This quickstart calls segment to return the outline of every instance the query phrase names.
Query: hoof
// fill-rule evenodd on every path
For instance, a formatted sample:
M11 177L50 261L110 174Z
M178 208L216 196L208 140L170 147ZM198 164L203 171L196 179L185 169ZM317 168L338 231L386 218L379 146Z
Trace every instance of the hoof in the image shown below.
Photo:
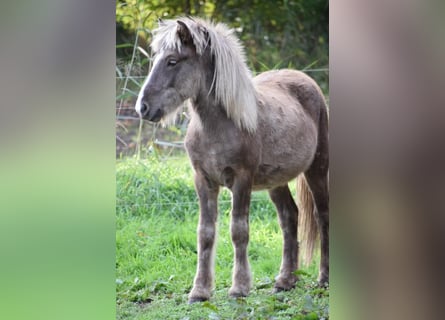
M297 277L295 276L289 276L291 277L284 278L278 277L274 286L274 290L273 291L274 293L283 291L287 291L291 290L296 287L295 286L297 279Z
M280 286L276 285L274 287L272 291L272 293L276 293L284 291L289 291L295 288L295 283L294 285L285 287Z
M327 279L325 280L320 280L317 282L318 286L318 287L323 288L327 288L329 285L329 280Z
M210 299L203 297L190 297L188 301L188 304L192 304L198 302L202 302L207 301Z
M188 303L191 304L197 302L201 302L206 301L210 299L210 291L208 290L206 290L200 287L196 287L192 289L192 290L189 294L189 298Z
M249 294L249 290L247 289L242 290L244 289L231 288L228 293L229 297L232 298L236 299L237 298L245 297Z
M277 293L279 292L292 290L295 287L287 288L286 288L274 286L272 290L272 293Z
M323 287L325 288L329 286L329 276L326 274L321 274L318 279L318 285L319 287Z

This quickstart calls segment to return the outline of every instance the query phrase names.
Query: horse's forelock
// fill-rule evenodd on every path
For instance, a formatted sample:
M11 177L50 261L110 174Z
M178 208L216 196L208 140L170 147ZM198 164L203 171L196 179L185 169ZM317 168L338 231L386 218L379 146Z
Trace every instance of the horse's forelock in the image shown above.
M170 49L181 51L182 44L178 30L179 23L177 21L181 22L187 27L198 55L202 55L208 45L207 30L204 25L204 20L196 20L189 18L180 18L177 20L168 20L162 21L157 29L153 30L154 37L151 46L153 51L157 53L163 50Z
M159 23L159 27L152 32L154 36L151 45L152 50L156 55L161 51L168 49L175 49L180 51L181 47L181 42L176 32L176 24L171 20L165 20L161 22L163 23Z

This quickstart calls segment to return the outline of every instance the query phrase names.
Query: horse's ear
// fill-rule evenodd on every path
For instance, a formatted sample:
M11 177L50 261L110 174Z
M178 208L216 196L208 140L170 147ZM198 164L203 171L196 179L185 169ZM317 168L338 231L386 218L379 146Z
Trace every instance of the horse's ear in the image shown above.
M192 43L192 37L190 31L185 23L180 20L177 20L178 25L177 28L177 32L180 39L183 44L187 44Z
M166 25L165 24L164 20L163 20L160 18L159 17L157 21L159 23L157 24L161 27Z

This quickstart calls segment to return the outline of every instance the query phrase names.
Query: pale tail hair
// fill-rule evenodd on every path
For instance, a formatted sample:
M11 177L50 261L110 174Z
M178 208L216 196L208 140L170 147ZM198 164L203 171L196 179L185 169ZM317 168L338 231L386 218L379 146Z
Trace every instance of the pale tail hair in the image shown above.
M210 52L214 59L215 64L214 77L210 91L214 90L216 100L224 107L228 117L235 123L238 128L242 128L252 133L256 131L258 119L257 112L256 92L252 80L252 76L250 71L246 64L244 50L239 40L234 34L233 29L229 29L226 25L221 23L215 24L206 20L186 18L177 19L185 24L189 30L198 55L203 55L208 46L210 46ZM159 23L159 28L154 31L154 37L151 45L154 52L156 53L166 49L172 49L181 50L181 42L177 30L178 23L174 20L167 20Z
M298 225L298 229L301 252L301 256L303 261L303 265L309 265L312 260L314 249L318 241L319 232L314 210L315 208L312 193L303 174L300 174L297 180L297 203L299 211Z

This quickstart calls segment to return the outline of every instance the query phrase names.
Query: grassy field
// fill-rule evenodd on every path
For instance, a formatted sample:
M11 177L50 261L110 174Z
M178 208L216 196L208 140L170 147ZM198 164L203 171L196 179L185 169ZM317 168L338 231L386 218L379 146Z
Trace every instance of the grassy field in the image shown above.
M253 275L253 287L249 297L241 299L231 299L226 295L231 283L232 258L233 254L229 231L230 213L230 193L224 189L220 195L216 265L216 280L214 293L211 301L187 305L187 294L191 288L196 265L196 229L198 218L198 206L193 184L192 171L186 157L161 159L154 156L146 160L126 159L118 160L116 167L117 194L116 243L116 279L117 319L124 319L329 319L329 290L316 287L317 263L313 264L299 271L300 279L296 288L290 292L272 293L274 278L278 273L281 257L281 232L279 228L274 207L268 199L267 193L261 192L253 194L251 207L249 256Z

